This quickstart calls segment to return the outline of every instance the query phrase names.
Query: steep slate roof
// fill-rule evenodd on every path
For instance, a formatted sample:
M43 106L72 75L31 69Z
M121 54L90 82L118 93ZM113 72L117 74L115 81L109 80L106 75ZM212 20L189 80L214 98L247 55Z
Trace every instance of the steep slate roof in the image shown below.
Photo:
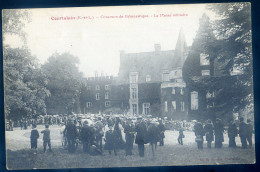
M163 71L168 70L168 71L174 68L181 67L182 67L183 64L185 60L184 53L187 47L185 39L182 31L181 29L179 35L175 50L171 50L161 51L160 49L160 45L156 44L155 45L155 51L150 52L132 53L127 53L121 52L120 57L120 67L118 77L118 81L121 83L129 83L129 74L131 71L136 72L140 73L139 74L138 83L142 83L146 82L146 75L150 75L151 77L151 82L161 82L162 80L162 75Z

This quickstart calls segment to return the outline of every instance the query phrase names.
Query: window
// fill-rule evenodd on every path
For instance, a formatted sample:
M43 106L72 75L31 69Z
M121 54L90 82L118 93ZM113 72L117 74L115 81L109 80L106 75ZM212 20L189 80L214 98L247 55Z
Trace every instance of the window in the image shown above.
M86 105L87 109L88 108L92 107L92 103L91 102L87 102Z
M168 112L168 105L166 100L164 103L165 108L165 112Z
M100 90L100 86L98 85L96 85L96 90Z
M110 85L105 85L105 90L110 90Z
M172 101L172 107L173 111L176 111L176 101Z
M183 88L180 89L180 94L183 95L184 93Z
M100 96L99 93L96 93L96 100L100 100Z
M185 105L184 101L182 101L180 102L181 108L181 112L184 112L185 110Z
M106 101L105 103L105 107L110 107L110 101Z
M106 92L105 95L105 99L109 99L109 92Z
M195 92L191 92L191 110L198 110L198 92L194 91Z
M151 75L146 75L146 82L150 82L151 80Z
M201 53L200 56L200 65L202 66L206 65L210 65L210 63L208 57L210 55L203 53Z
M172 88L172 94L175 94L176 93L176 89L174 88Z
M91 90L91 86L87 86L87 90Z
M137 83L137 75L131 75L130 78L130 83Z
M132 99L137 99L137 89L136 88L132 88Z
M210 70L201 70L201 75L204 76L209 76L210 74Z
M169 73L163 73L162 76L162 81L169 81Z
M145 115L150 114L150 103L143 103L143 114L147 114Z
M136 116L137 112L137 104L132 104L133 114L135 114Z

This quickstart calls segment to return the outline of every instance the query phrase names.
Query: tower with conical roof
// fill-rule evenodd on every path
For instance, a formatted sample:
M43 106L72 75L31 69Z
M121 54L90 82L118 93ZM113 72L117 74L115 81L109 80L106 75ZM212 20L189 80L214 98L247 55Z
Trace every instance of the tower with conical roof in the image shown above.
M182 67L185 61L186 57L187 45L185 37L183 31L182 27L179 32L179 33L175 49L175 53L174 54L175 58L174 58L177 64L178 65L174 65L177 66Z

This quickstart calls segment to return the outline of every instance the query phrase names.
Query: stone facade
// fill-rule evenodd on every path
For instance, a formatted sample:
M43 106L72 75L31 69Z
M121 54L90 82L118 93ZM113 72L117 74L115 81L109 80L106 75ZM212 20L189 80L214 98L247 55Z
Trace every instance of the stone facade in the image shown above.
M120 65L118 77L114 78L110 77L97 77L86 79L86 88L82 93L84 98L82 100L82 112L89 113L87 112L95 113L99 112L106 113L114 112L123 113L129 113L134 115L138 115L142 114L147 115L151 114L155 116L166 116L173 119L185 119L187 111L185 91L185 84L182 79L182 66L186 58L188 49L187 48L184 36L181 29L178 39L175 50L171 50L161 51L161 45L155 44L154 51L137 53L126 53L121 50L120 57ZM166 112L164 107L166 100L170 110ZM108 91L105 88L106 84L110 86ZM172 89L176 89L176 93L172 94ZM106 100L106 94L109 94L109 98ZM109 101L109 107L105 103ZM99 94L99 98L97 101L97 94ZM99 84L100 89L96 89Z

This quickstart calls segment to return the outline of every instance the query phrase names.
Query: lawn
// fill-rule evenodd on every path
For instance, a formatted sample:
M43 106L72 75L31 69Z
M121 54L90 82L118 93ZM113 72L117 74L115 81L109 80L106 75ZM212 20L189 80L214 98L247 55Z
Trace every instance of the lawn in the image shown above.
M213 149L208 149L198 150L194 141L194 133L190 132L185 132L184 145L179 145L177 142L178 133L175 131L167 131L166 133L165 146L157 148L155 157L152 157L151 147L147 144L145 147L145 157L142 158L138 156L137 146L134 144L133 155L131 156L125 156L124 150L119 151L118 155L109 155L106 150L103 155L91 156L82 152L82 146L80 145L75 154L68 154L68 151L64 149L60 146L59 130L58 126L51 126L52 136L53 152L43 153L41 140L39 140L39 150L35 156L29 148L29 136L30 130L21 130L17 129L14 131L10 131L6 133L7 151L7 169L29 169L72 168L88 168L111 167L121 167L144 166L163 166L186 165L213 164L240 164L255 163L255 158L254 149L228 148L228 140L225 133L225 140L223 148L219 149L211 148ZM238 137L237 140L238 146L240 146L239 139ZM204 143L204 147L206 147L206 143ZM39 126L39 131L42 129Z

